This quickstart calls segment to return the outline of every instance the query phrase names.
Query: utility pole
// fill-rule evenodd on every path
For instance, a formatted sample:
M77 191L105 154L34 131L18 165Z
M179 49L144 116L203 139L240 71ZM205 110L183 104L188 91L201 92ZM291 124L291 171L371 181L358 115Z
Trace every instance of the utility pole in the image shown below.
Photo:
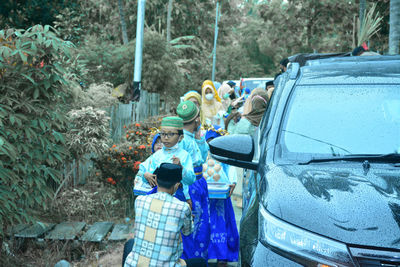
M145 15L145 6L146 0L138 0L137 22L136 37L135 59L134 72L133 88L131 98L132 101L139 101L140 97L141 85L142 59L143 43L144 19Z
M215 29L214 40L213 57L212 75L212 81L216 80L215 79L215 74L216 56L216 50L218 34L218 27L219 9L219 1L217 1L216 10L216 16Z

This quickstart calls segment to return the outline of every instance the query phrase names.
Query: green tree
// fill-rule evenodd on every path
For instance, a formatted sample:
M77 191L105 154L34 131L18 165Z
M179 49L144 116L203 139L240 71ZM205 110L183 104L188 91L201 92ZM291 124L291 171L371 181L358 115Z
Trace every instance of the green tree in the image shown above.
M244 24L240 30L242 38L242 45L247 48L249 55L253 61L258 59L259 64L263 66L265 72L272 74L277 64L282 58L298 53L311 52L315 51L320 52L328 52L351 51L352 47L353 15L357 13L357 5L351 1L340 1L336 0L322 1L313 0L307 1L293 1L273 0L258 6L259 16L263 19L259 21L258 17L248 18L250 25Z
M52 25L59 11L64 9L68 7L73 8L77 6L78 0L54 0L50 1L46 0L2 0L0 4L0 29L4 28L7 26L15 28L21 28L25 29L36 24L40 24L45 25L45 24Z
M122 34L123 44L127 44L129 42L127 32L127 28L125 19L123 3L122 0L118 0L118 6L120 18L121 24L121 28Z

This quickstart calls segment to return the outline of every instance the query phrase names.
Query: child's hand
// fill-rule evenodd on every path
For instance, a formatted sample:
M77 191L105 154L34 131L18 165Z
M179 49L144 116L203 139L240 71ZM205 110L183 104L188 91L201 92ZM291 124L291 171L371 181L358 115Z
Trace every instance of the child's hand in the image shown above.
M236 184L231 184L230 186L229 184L230 190L229 196L230 198L233 193L236 186Z
M172 163L174 164L181 165L181 163L179 158L175 157L175 154L172 158Z
M186 202L188 203L191 210L192 210L192 203L191 199L188 199ZM193 214L193 216L194 216L194 215Z
M155 187L157 184L156 175L149 172L148 172L144 173L145 180L146 179L149 183L151 187Z

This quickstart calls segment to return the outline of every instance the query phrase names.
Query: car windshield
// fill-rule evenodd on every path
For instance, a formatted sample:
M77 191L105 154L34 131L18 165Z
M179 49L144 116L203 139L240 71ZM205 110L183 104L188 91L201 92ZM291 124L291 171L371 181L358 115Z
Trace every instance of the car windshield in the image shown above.
M320 85L318 86L297 86L290 99L285 112L285 118L281 127L278 146L282 158L293 160L301 160L320 157L334 157L353 154L383 154L400 152L400 94L399 85Z

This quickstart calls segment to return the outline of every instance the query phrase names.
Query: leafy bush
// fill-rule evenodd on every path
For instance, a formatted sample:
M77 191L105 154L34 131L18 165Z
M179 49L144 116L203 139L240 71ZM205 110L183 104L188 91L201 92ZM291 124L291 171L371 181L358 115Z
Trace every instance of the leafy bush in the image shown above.
M16 221L20 222L25 219L31 219L29 210L38 205L46 207L46 200L51 194L51 185L58 182L61 176L60 169L68 153L65 148L64 133L67 128L67 121L65 115L68 110L68 103L71 99L71 91L65 78L65 70L63 66L69 64L71 44L58 38L49 26L37 25L27 30L16 30L0 31L0 138L4 143L0 148L0 234L6 226Z
M147 159L151 152L150 144L152 140L151 137L151 129L138 123L126 127L125 125L126 134L122 142L118 144L114 144L105 152L101 154L98 158L94 159L96 166L101 172L100 179L103 183L115 185L120 192L125 196L130 194L134 179L139 168L139 164L143 161Z
M130 44L126 46L101 39L100 37L92 35L86 35L84 43L81 47L78 47L78 61L87 69L84 76L86 84L109 82L116 86L126 81L127 76L127 72L121 72L121 68L125 63L134 61L134 45ZM126 71L133 73L133 67Z
M81 107L85 107L90 106L94 108L106 108L118 103L117 98L112 96L113 86L110 82L105 82L100 84L93 83L95 84L90 84L87 90L82 92L76 104Z
M71 126L66 135L66 144L71 154L76 161L77 165L76 169L79 169L80 163L84 156L84 155L88 154L95 158L98 155L103 153L107 148L110 141L109 134L109 118L104 110L94 109L90 106L85 108L85 107L78 110L71 110L67 115L70 122Z

